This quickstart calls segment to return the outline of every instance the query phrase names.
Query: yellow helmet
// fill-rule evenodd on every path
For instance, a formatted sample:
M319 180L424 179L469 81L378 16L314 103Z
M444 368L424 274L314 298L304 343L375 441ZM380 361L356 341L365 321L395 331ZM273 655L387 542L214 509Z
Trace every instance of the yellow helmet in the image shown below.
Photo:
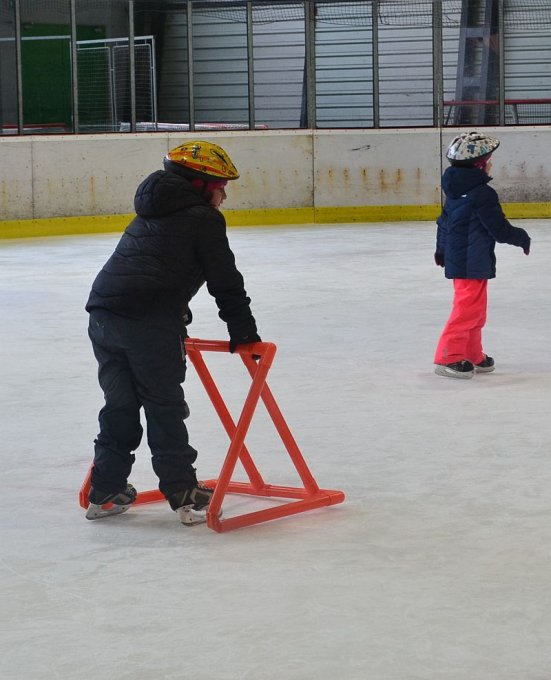
M239 173L226 152L221 147L214 143L206 141L190 141L170 150L164 160L164 166L166 170L173 171L193 179L195 178L209 180L216 179L221 180L233 180L239 178Z

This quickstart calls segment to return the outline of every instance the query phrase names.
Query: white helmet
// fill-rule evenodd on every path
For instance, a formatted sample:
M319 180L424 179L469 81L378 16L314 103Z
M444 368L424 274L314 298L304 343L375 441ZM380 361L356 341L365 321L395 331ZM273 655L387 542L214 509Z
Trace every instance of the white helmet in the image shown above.
M462 133L452 141L447 150L446 155L447 159L454 165L473 165L475 161L489 155L499 147L500 143L498 139L490 137L482 133L475 131Z

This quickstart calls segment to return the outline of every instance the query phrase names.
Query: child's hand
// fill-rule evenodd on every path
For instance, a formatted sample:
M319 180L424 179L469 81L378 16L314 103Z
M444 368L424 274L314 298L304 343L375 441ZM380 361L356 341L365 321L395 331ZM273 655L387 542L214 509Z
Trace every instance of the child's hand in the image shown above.
M518 245L523 248L524 255L529 255L530 252L531 240L528 234L524 229L520 228L515 228L518 230L520 237L520 241Z
M251 333L248 335L242 336L230 337L229 348L230 353L234 353L239 345L252 343L261 342L261 338L255 333Z
M444 255L443 253L435 252L434 255L434 259L437 266L444 267L445 265L444 259Z

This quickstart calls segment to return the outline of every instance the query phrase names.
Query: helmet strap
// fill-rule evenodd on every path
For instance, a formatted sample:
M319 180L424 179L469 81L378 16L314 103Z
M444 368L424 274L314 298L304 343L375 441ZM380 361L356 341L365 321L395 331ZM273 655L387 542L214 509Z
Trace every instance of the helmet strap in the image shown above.
M192 186L197 189L202 193L205 193L208 184L207 180L199 179L192 179L191 182Z
M204 194L210 194L216 189L222 188L226 186L228 180L215 180L211 181L200 179L195 179L191 181L192 186L200 191Z
M473 164L473 166L482 170L485 170L485 168L489 160L490 160L491 154L482 157L476 160Z

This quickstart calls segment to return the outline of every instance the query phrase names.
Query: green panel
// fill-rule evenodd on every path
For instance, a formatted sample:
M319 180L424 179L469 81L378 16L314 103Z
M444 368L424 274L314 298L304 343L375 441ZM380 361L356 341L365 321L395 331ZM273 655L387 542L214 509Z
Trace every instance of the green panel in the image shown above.
M49 124L53 131L62 131L56 125L62 125L67 130L72 131L71 61L70 38L70 29L68 25L56 24L22 24L22 37L45 38L41 40L22 40L23 117L25 126L46 126L41 132L47 132ZM99 39L105 37L105 28L94 26L78 26L77 33L77 40Z

